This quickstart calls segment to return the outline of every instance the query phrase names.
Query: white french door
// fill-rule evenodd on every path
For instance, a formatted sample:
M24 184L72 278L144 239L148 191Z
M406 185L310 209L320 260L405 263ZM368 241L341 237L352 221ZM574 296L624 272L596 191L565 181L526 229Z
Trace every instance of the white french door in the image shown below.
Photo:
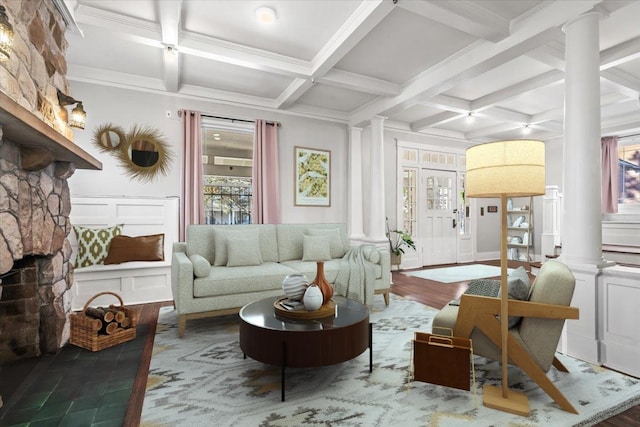
M420 190L421 194L422 205L418 219L419 239L423 242L422 265L432 265L457 263L457 196L456 184L457 180L456 172L427 169L422 169Z

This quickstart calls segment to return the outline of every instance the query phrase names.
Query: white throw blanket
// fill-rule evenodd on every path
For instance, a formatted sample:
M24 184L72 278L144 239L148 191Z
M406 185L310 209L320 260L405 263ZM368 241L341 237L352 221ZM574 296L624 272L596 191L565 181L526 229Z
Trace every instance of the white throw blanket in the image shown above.
M375 281L375 264L367 259L367 255L371 253L372 249L377 250L371 245L360 245L349 250L340 261L340 268L334 284L336 293L364 304L371 304L373 300Z

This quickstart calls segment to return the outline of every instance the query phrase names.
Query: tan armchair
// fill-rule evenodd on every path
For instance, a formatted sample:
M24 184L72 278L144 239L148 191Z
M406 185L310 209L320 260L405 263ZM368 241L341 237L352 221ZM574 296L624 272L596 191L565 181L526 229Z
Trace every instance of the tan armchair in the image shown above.
M574 290L575 278L569 269L562 263L552 260L544 263L533 285L528 301L509 300L508 308L509 316L523 316L522 320L509 330L508 347L509 363L520 368L533 380L563 409L569 412L579 413L546 375L552 365L562 372L569 372L554 355L560 339L565 319L579 319L579 308L569 307ZM472 337L474 354L501 361L501 350L500 321L496 316L500 314L500 299L466 294L461 297L460 306L446 305L434 318L432 328L433 333L446 333L444 328L450 328L456 337Z

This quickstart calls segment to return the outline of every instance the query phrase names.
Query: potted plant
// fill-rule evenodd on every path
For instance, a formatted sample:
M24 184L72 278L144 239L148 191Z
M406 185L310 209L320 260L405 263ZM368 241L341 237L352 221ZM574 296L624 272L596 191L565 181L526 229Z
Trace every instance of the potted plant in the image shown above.
M386 235L389 241L391 258L391 265L395 265L399 266L401 263L401 258L404 253L403 246L409 247L415 250L416 248L415 244L411 236L408 232L399 230L390 230L387 217L386 228Z

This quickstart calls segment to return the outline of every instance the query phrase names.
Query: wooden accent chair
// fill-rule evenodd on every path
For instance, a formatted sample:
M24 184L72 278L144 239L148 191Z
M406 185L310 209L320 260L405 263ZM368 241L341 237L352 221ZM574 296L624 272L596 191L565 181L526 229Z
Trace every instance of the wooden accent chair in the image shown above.
M553 364L559 371L568 372L567 368L554 356L560 339L565 319L579 319L579 308L569 307L574 292L575 278L570 270L564 264L550 259L543 264L533 284L528 301L509 299L508 310L510 316L522 316L522 321L509 329L508 350L509 363L518 367L540 386L562 409L572 413L579 413L546 375ZM453 330L456 337L472 337L474 354L501 361L501 348L500 321L496 317L500 312L500 298L495 298L463 294L459 306L447 305L435 316L432 326L432 332L446 334L447 327Z

